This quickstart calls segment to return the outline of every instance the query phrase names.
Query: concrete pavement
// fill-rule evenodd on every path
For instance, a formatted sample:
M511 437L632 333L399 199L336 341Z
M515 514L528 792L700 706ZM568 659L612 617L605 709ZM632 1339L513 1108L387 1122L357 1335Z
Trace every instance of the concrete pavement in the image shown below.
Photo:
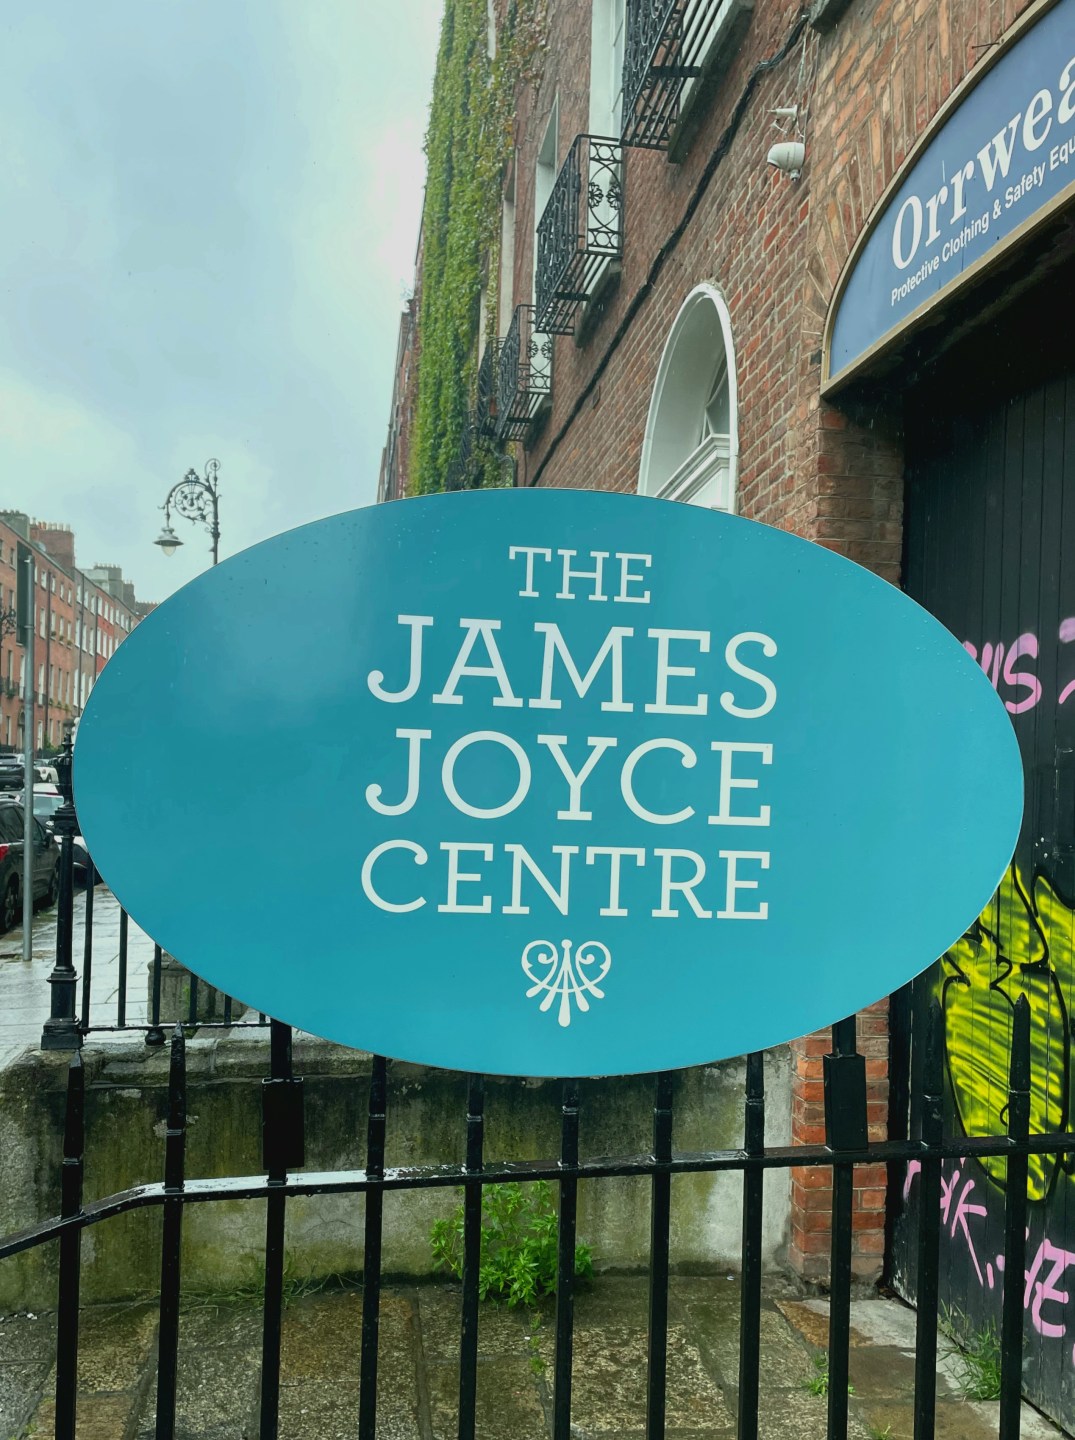
M387 1440L454 1440L457 1421L459 1289L452 1284L388 1288L382 1296L377 1434ZM646 1429L646 1279L599 1276L576 1300L572 1435L581 1440L641 1440ZM673 1277L671 1291L666 1440L735 1440L738 1396L738 1283L729 1277ZM356 1434L362 1291L348 1288L292 1299L284 1311L280 1440L342 1440ZM206 1297L187 1305L181 1317L177 1440L245 1440L256 1435L262 1316L257 1301ZM156 1309L148 1305L90 1308L83 1312L79 1373L78 1440L150 1440L154 1432ZM531 1312L486 1302L480 1311L477 1407L479 1440L547 1440L551 1434L552 1304ZM827 1303L772 1294L764 1302L761 1332L761 1435L764 1440L824 1440L827 1402L817 1383ZM912 1440L914 1313L894 1300L859 1300L852 1305L850 1440ZM0 1321L0 1436L8 1440L53 1433L52 1315L23 1316ZM942 1357L938 1382L938 1440L996 1440L999 1406L962 1399L951 1363ZM1054 1440L1062 1432L1024 1404L1022 1440Z

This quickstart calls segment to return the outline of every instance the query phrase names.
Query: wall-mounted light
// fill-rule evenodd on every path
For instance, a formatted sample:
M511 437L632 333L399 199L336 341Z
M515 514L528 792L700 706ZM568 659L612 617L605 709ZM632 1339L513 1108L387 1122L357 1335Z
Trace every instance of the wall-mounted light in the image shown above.
M767 162L791 178L796 179L800 177L805 157L805 147L803 143L797 141L793 142L781 142L773 145L768 151Z
M800 177L805 157L805 147L803 141L803 129L798 125L799 117L799 105L771 109L770 114L774 116L774 128L784 135L798 131L799 138L795 140L786 140L772 145L768 151L767 162L791 178L796 179Z

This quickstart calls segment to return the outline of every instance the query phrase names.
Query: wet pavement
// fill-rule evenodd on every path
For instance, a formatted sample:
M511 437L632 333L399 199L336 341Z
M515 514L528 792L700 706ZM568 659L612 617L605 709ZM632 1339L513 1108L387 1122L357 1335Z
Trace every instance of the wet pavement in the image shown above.
M49 976L55 963L56 941L56 907L37 913L33 927L32 961L22 961L22 926L0 935L0 1066L8 1065L23 1048L39 1045L42 1027L50 1011ZM102 883L94 889L90 1020L93 1025L115 1025L119 982L119 947L120 909L118 901ZM136 1024L146 1022L148 986L147 969L153 957L153 941L131 921L128 940L127 1022ZM80 978L76 1003L81 1014L85 948L86 890L78 888L74 900L73 963ZM0 1440L6 1439L0 1426Z
M385 1440L453 1440L457 1432L459 1289L452 1284L389 1288L382 1293L377 1434ZM647 1284L643 1277L600 1277L576 1298L571 1434L578 1440L641 1440L645 1433ZM341 1440L357 1433L362 1291L343 1289L292 1299L284 1312L279 1433L281 1440ZM734 1440L738 1399L738 1283L730 1277L673 1277L670 1292L666 1440ZM244 1440L257 1435L261 1318L257 1302L207 1298L185 1308L181 1317L176 1440ZM84 1309L79 1360L78 1440L151 1440L155 1423L156 1309L146 1304ZM480 1310L477 1415L478 1440L547 1440L551 1433L553 1310L551 1304L534 1312L485 1302ZM762 1311L760 1425L761 1440L824 1440L826 1420L821 1361L828 1302L772 1295L766 1297ZM912 1440L914 1314L895 1300L872 1299L852 1303L850 1440ZM0 1319L0 1437L7 1440L54 1433L53 1315L22 1315ZM942 1358L938 1374L937 1440L995 1440L999 1406L962 1398L951 1356ZM1022 1440L1045 1440L1063 1433L1024 1404Z

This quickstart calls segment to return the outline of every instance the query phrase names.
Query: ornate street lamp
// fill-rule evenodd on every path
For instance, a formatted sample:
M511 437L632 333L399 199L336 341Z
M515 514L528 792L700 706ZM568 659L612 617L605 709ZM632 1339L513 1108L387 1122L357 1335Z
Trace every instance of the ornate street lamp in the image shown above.
M171 556L183 542L170 525L172 509L181 516L208 529L212 540L212 564L218 564L219 526L219 490L218 481L219 461L212 459L206 463L206 475L202 479L193 468L170 491L163 506L165 518L161 533L154 543L159 546L165 556Z

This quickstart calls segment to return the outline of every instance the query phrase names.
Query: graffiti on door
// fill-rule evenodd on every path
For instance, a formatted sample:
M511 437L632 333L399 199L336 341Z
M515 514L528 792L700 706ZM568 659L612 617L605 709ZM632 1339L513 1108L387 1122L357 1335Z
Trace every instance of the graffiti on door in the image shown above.
M1012 1014L1019 995L1026 995L1030 1005L1032 1057L1031 1128L1038 1133L1066 1129L1071 1111L1068 999L1075 987L1075 914L1056 893L1045 874L1028 881L1017 862L1008 867L998 891L972 928L943 955L936 981L944 1012L947 1067L954 1105L962 1130L972 1136L1004 1133ZM1070 1157L1058 1165L1054 1157L1031 1156L1028 1195L1033 1202L1046 1199L1061 1169L1072 1167ZM1001 1156L980 1162L992 1182L1003 1188L1007 1161Z
M1024 994L1031 1010L1031 1129L1043 1133L1069 1128L1075 1115L1072 1092L1069 1014L1075 991L1075 912L1045 872L1030 873L1017 855L989 904L968 931L945 953L929 978L927 995L941 999L945 1025L945 1055L950 1104L958 1128L971 1137L1003 1134L1007 1125L1007 1090L1014 1006ZM942 1297L970 1330L997 1315L1004 1270L1003 1250L1005 1158L944 1161L940 1200L942 1235ZM1075 1155L1029 1157L1028 1194L1031 1204L1023 1298L1028 1327L1043 1347L1063 1346L1062 1363L1075 1378ZM904 1204L915 1199L920 1164L911 1161L903 1181Z
M943 1161L940 1204L942 1232L969 1263L980 1290L994 1291L1004 1270L1004 1257L990 1241L998 1232L999 1209L987 1186L980 1185L971 1161ZM1075 1333L1075 1306L1071 1304L1075 1287L1067 1279L1068 1271L1075 1266L1075 1254L1044 1235L1028 1253L1028 1263L1024 1275L1023 1306L1034 1332L1043 1339L1058 1340ZM904 1201L910 1197L921 1162L911 1161L904 1184Z
M970 640L963 640L964 647L979 664L1004 702L1007 710L1014 715L1031 710L1046 697L1042 680L1036 672L1036 665L1042 650L1037 633L1025 631L1009 642L998 640L983 642L980 647ZM1075 650L1073 650L1070 666L1073 678L1059 683L1055 703L1062 707L1075 692ZM1075 641L1075 615L1061 619L1058 629L1058 644L1065 646Z

